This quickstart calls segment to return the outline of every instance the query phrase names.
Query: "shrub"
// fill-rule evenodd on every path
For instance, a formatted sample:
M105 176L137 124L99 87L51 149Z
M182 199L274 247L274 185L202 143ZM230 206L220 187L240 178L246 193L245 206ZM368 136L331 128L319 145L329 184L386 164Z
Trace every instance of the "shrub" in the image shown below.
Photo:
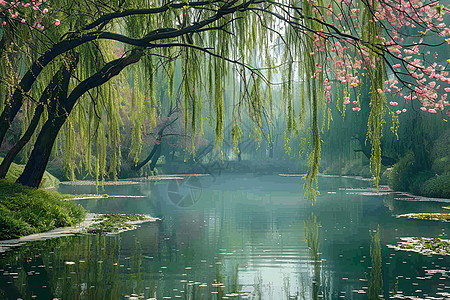
M380 177L380 181L379 183L383 185L389 185L390 178L392 171L392 167L388 168L385 168L387 169L383 172L382 173Z
M407 191L411 192L414 194L420 195L422 193L421 190L425 182L436 175L435 174L432 170L422 170L424 171L420 171L417 173L412 175L410 179L410 183L408 188Z
M29 224L22 220L15 219L11 214L11 211L3 207L0 207L0 239L9 239L16 238L34 233L35 232Z
M433 147L431 152L430 157L432 161L432 167L435 172L440 175L450 173L450 157L449 153L450 145L450 129L447 129L444 133L439 136L439 138L434 141Z
M434 160L432 164L432 169L438 174L446 174L450 173L450 155L446 155L448 156L441 157Z
M405 156L402 157L393 167L390 173L388 182L390 187L394 190L399 191L408 191L411 183L412 176L414 173L414 163L415 159L413 151L408 151Z
M431 197L450 198L450 174L446 174L448 175L443 175L432 178L426 181L422 186L420 192L420 194L424 196Z

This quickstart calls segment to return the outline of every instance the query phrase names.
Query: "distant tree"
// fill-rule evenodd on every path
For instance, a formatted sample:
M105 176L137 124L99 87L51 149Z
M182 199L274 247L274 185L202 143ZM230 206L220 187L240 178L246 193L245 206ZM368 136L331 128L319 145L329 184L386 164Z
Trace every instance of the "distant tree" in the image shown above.
M378 180L380 172L381 156L380 141L385 114L389 110L401 115L407 108L397 109L398 103L388 100L388 93L401 95L415 108L432 113L444 112L448 104L446 97L450 88L446 58L439 58L435 46L447 44L450 30L444 21L445 13L450 9L437 1L415 0L411 1L335 0L274 1L260 0L165 1L123 0L102 1L80 0L0 2L1 36L1 95L0 143L21 108L27 107L30 123L33 109L46 105L46 112L24 171L17 182L30 186L38 186L59 132L65 126L65 134L59 143L65 142L68 159L78 150L85 153L89 161L92 142L96 143L96 174L106 175L106 147L112 148L109 172L115 178L120 164L120 111L124 88L136 90L128 105L135 135L133 143L141 143L141 126L149 116L156 120L158 116L155 92L161 86L155 82L156 69L161 68L173 99L176 60L181 67L181 90L186 129L194 135L202 130L203 104L209 104L219 148L223 136L225 108L223 91L228 73L234 69L241 83L233 127L234 134L239 134L240 111L246 111L257 128L262 128L263 107L280 105L287 116L287 135L296 130L308 110L313 148L309 156L309 167L305 186L311 198L316 196L315 188L321 152L320 118L329 118L326 107L331 104L357 112L361 110L359 90L364 77L369 79L371 92L367 134L371 147L372 172ZM52 79L62 65L77 61L74 57L80 57L69 84L53 101L38 100L52 86ZM283 97L273 102L270 85L283 83Z

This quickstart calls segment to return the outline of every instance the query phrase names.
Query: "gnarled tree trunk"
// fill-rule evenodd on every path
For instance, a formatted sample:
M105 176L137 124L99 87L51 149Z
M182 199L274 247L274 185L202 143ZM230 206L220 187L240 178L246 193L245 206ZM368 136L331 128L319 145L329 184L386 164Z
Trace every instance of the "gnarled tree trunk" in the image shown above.
M44 106L48 103L52 104L51 103L52 100L48 101L48 99L55 99L59 98L59 93L63 92L67 93L67 86L64 86L64 91L60 88L65 84L63 81L66 77L68 85L68 79L70 74L65 65L63 65L59 71L53 76L52 80L46 88L43 93L35 110L33 118L28 128L24 134L20 139L9 151L2 162L0 166L0 179L5 178L8 171L14 159L17 155L30 140L38 125L41 115L44 110Z
M73 108L78 99L90 89L100 86L121 72L128 65L138 62L143 55L142 51L137 50L130 52L129 56L114 60L108 63L99 71L79 84L67 98L66 93L62 93L55 103L49 113L49 118L43 127L37 139L32 152L23 172L17 180L17 182L23 185L33 187L39 187L49 159L53 145L60 130Z

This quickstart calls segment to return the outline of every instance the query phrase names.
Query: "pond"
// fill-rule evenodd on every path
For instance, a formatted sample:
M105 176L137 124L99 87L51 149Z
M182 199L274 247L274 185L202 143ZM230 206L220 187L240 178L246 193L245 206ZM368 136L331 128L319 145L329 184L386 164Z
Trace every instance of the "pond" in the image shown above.
M416 212L443 212L444 203L408 201L393 193L378 195L366 191L373 186L370 182L349 178L319 177L320 196L314 205L303 196L301 177L273 175L226 175L222 176L193 176L180 180L167 180L106 187L104 192L115 197L77 201L86 208L95 213L131 213L148 214L161 218L160 222L142 224L138 229L111 236L79 235L29 243L0 255L0 299L271 299L370 299L375 292L370 287L381 283L385 299L394 292L401 299L448 299L450 295L450 256L428 256L413 252L396 251L387 247L400 241L401 237L417 236L446 238L450 228L450 223L396 218L400 214ZM62 193L95 193L95 187L66 185L59 188ZM377 250L381 251L381 264L376 263ZM379 226L380 242L376 243L376 231ZM145 197L122 197L128 195Z

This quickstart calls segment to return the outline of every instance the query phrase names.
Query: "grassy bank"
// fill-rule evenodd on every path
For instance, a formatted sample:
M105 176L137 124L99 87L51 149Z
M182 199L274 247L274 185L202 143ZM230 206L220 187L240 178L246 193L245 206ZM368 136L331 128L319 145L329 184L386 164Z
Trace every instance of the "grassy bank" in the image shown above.
M15 238L35 233L44 232L59 227L74 225L84 220L85 214L85 210L81 206L69 201L61 201L65 197L57 192L38 189L33 189L25 187L19 184L12 183L5 180L0 180L0 240Z
M22 173L25 166L20 164L12 163L9 169L5 179L7 181L14 182ZM55 177L46 171L44 174L41 185L42 188L51 187L55 186L59 184L59 180ZM0 163L3 161L3 157L0 157Z

